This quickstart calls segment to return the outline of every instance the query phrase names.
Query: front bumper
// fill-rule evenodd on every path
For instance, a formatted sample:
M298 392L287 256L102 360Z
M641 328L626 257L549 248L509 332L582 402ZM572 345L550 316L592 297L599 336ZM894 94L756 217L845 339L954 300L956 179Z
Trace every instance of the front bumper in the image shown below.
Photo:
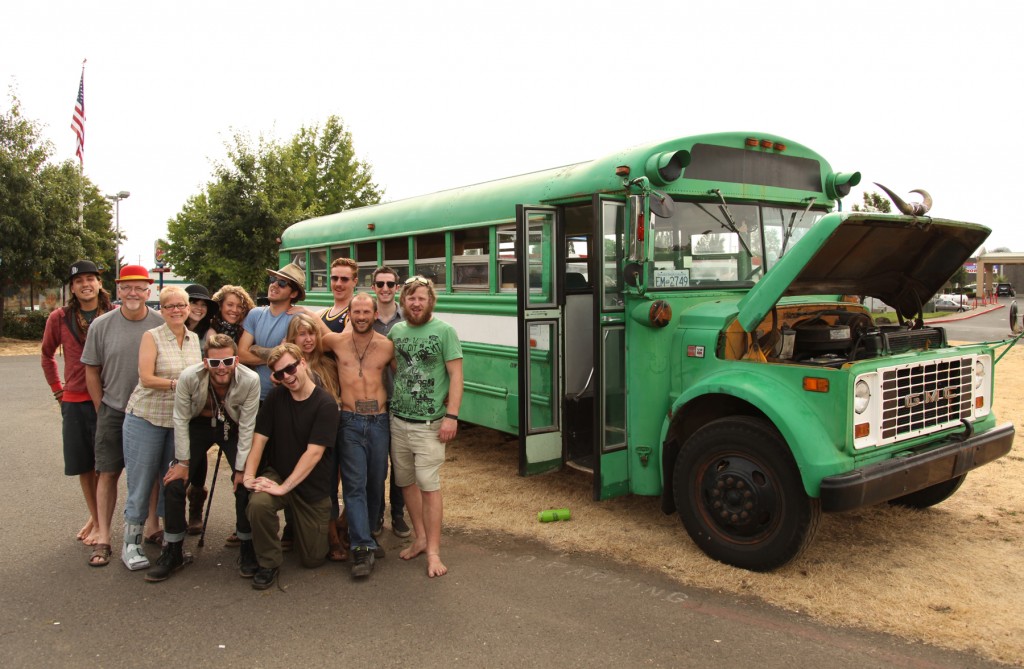
M1011 451L1015 430L1010 422L991 429L984 433L961 440L954 436L940 446L905 457L891 459L845 473L824 478L821 483L820 494L822 511L845 511L888 501L951 479L997 459Z

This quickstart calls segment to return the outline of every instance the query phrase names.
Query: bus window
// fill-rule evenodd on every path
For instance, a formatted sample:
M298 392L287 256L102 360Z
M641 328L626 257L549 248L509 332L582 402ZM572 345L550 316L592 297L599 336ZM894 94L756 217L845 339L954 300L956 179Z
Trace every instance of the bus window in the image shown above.
M566 259L565 290L569 292L591 292L591 287L588 264L590 235L578 235L565 238L566 246L565 255Z
M698 285L738 283L748 285L760 278L763 262L760 237L760 221L758 207L752 205L730 204L727 208L711 203L677 203L672 217L658 220L654 240L654 265L653 287L658 288L685 288Z
M618 202L602 202L602 243L599 249L600 255L600 266L602 270L602 277L599 285L602 292L602 304L605 311L623 309L622 285L620 268L622 264L624 249L625 206Z
M452 233L452 269L453 275L452 282L453 290L486 291L489 287L489 274L490 252L488 234L488 228L474 228L465 230L458 230Z
M419 236L415 238L415 269L417 274L433 281L436 291L446 291L446 264L445 237L444 233L434 233Z
M384 240L384 258L383 265L386 265L395 270L398 274L397 278L400 283L409 277L409 253L408 238L403 237L401 238L393 238Z
M349 245L344 245L342 246L335 246L330 249L330 258L331 262L338 258L346 257L347 258L351 257L351 249Z
M762 219L764 231L765 258L768 269L792 247L824 214L820 211L813 211L783 207L762 207ZM752 239L752 250L758 251L760 246Z
M327 277L328 273L327 256L327 250L324 249L310 251L309 262L310 288L310 292L324 291L328 291L329 287Z
M377 242L363 242L356 244L356 259L358 266L357 286L369 289L373 272L377 266Z
M499 292L516 292L516 265L515 246L516 230L514 225L498 226L497 231L499 287Z

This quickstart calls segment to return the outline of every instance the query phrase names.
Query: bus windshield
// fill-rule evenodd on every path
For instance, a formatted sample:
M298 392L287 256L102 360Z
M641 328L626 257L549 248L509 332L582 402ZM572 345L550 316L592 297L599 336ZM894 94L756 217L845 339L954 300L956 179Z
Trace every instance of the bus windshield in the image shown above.
M717 285L724 287L753 285L826 213L805 208L766 205L677 202L671 218L658 218L653 223L654 257L653 288L684 288Z

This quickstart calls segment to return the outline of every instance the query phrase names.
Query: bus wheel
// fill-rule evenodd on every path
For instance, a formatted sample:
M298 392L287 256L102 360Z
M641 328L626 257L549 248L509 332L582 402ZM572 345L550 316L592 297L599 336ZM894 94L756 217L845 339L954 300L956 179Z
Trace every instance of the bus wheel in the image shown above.
M945 500L954 494L966 478L966 473L947 481L933 485L912 493L890 500L888 504L920 509L931 507Z
M693 540L709 557L734 566L755 571L770 571L797 557L809 544L816 531L821 512L819 500L806 495L796 466L783 439L773 427L761 420L749 417L736 417L716 420L697 431L681 448L673 473L675 502L683 524Z

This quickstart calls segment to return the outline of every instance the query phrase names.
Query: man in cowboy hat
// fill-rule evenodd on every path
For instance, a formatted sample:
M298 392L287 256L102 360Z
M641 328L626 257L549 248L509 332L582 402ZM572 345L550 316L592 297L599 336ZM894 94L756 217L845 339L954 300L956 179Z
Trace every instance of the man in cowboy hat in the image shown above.
M265 399L272 387L271 374L266 364L271 350L283 342L292 316L289 312L291 306L305 298L305 272L293 262L278 270L267 269L270 281L268 288L269 306L253 308L246 317L243 324L244 331L238 343L238 355L241 362L254 368L261 377L261 401Z
M70 267L68 282L71 295L66 306L53 310L47 319L41 349L41 365L46 379L60 408L62 417L65 475L78 476L89 513L89 518L76 537L88 545L96 545L98 532L96 505L96 481L94 442L96 427L96 411L88 392L81 356L88 329L95 318L112 309L110 296L102 287L99 268L90 260L79 260ZM55 357L56 350L63 347L64 369L63 384Z
M126 405L138 381L139 351L143 333L164 323L163 319L146 305L153 282L147 269L139 265L124 265L116 282L120 307L97 318L90 325L81 359L86 368L86 384L97 413L97 427L95 437L95 466L98 474L97 489L97 525L96 543L88 564L102 567L110 562L111 522L117 496L117 483L124 466L122 431ZM155 496L147 518L146 539L156 540L159 529Z

